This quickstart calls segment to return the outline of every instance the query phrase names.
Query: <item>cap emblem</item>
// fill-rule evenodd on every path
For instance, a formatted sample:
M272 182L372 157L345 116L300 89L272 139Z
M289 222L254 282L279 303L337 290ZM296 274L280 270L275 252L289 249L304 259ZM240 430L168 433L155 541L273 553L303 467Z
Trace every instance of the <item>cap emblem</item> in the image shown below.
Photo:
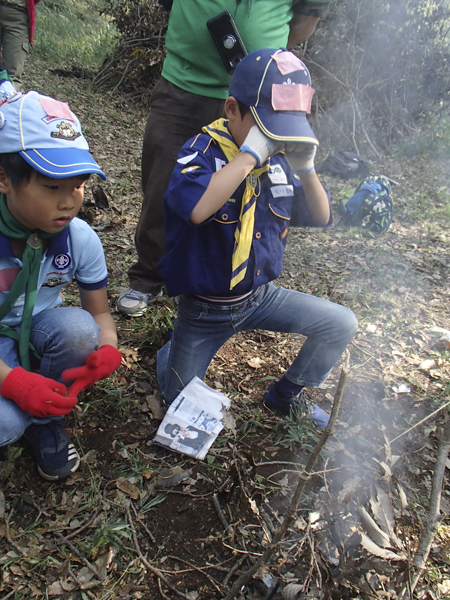
M54 138L64 139L70 141L76 140L77 138L81 136L81 133L75 131L71 124L63 121L57 125L58 132L51 132L51 137Z

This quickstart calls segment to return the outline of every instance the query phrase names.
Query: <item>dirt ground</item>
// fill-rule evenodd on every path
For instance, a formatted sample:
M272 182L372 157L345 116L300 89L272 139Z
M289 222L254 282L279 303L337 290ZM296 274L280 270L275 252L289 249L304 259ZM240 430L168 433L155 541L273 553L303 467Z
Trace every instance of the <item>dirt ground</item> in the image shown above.
M206 383L230 397L232 424L223 430L204 461L197 461L152 444L161 418L154 407L160 402L155 370L157 348L164 342L177 306L165 296L142 318L129 319L115 313L123 361L116 374L83 393L79 410L68 417L68 428L83 458L80 470L64 483L50 484L39 478L28 450L20 442L7 449L0 465L0 598L123 599L185 598L203 600L226 597L237 577L245 573L264 552L287 513L301 473L320 435L307 419L282 419L263 406L263 393L272 380L283 374L302 342L301 338L258 331L236 336L222 348L208 371ZM359 331L349 349L351 366L336 427L307 483L292 522L267 564L234 597L242 599L298 598L343 599L400 598L428 509L440 429L448 418L449 346L433 328L450 329L448 308L449 174L448 161L392 156L371 164L372 172L391 177L395 216L390 231L378 237L363 236L360 230L338 227L338 200L359 182L322 177L331 194L336 224L326 231L291 229L280 285L324 297L353 309L359 320ZM30 60L25 86L67 101L79 117L92 152L109 177L105 185L93 182L80 215L98 232L104 245L110 274L108 291L112 308L127 283L126 271L135 259L133 236L140 208L140 149L146 118L145 110L121 97L92 89L88 81L54 75L34 59ZM443 518L434 540L428 565L414 597L431 599L450 598L449 489L444 485L441 508ZM330 411L343 365L339 361L323 388L309 391L311 399ZM76 304L76 289L69 286L65 301ZM328 148L320 148L318 160L324 160Z

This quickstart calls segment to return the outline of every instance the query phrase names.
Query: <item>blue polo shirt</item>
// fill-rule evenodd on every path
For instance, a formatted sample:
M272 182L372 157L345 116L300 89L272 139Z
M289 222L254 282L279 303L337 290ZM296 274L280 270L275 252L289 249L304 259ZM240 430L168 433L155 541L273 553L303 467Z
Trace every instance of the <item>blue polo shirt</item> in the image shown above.
M102 245L98 236L87 223L75 217L68 227L55 236L49 239L49 246L42 256L35 304L33 315L49 308L55 308L63 302L60 293L63 287L75 279L80 288L91 290L99 289L107 285L107 269ZM0 232L0 305L4 302L15 278L22 267L22 261L14 255L11 246L10 240ZM16 326L20 324L24 301L24 293L18 299L15 305L2 322L9 326Z
M286 246L293 204L296 203L296 225L307 227L323 227L311 217L306 204L303 188L299 178L295 175L282 154L271 157L269 170L260 177L261 190L256 202L254 229L251 251L245 278L230 291L232 256L234 245L234 232L238 223L245 182L240 185L232 196L211 218L196 226L188 221L193 209L207 188L213 174L228 162L219 146L206 134L201 134L186 143L181 150L164 199L165 211L166 254L158 265L164 277L168 294L172 296L183 294L230 297L244 294L279 277L282 268L284 251Z

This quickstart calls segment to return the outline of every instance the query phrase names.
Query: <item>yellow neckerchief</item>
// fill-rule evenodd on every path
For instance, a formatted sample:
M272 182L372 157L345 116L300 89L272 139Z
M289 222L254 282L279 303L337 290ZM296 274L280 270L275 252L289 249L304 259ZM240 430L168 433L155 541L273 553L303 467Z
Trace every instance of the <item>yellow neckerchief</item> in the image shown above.
M260 175L269 170L269 163L258 169L254 168L246 178L246 185L242 200L239 221L234 234L235 241L232 258L232 273L230 285L231 291L245 276L252 243L254 226L254 217L256 205L256 199L260 194L260 185L259 179ZM228 129L226 119L218 119L207 126L202 128L202 131L208 134L218 143L228 162L230 162L239 154L239 150ZM256 194L256 188L259 190Z

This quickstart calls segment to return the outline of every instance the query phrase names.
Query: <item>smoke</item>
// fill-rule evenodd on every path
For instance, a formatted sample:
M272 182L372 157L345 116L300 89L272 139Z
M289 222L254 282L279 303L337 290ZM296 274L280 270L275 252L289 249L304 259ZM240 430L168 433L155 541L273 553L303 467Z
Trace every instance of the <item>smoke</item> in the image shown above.
M447 116L450 93L448 63L450 56L447 29L450 12L448 4L413 0L387 3L381 0L346 0L333 3L331 10L307 45L304 59L311 71L313 85L316 91L312 117L319 139L330 147L375 155L404 142L419 131L436 122L439 117ZM436 145L436 135L431 131L428 145ZM441 124L441 132L449 130L447 121ZM424 141L417 151L424 151Z

